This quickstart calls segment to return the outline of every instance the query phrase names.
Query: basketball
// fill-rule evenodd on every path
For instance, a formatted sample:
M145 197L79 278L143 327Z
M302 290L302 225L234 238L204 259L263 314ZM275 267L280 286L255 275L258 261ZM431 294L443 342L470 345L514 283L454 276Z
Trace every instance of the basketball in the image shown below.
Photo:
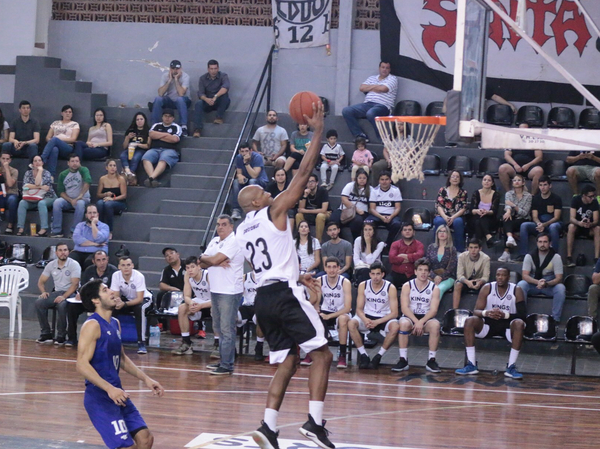
M321 99L315 93L308 91L303 91L295 94L290 101L289 108L290 115L293 120L299 124L306 124L303 114L311 118L313 114L313 109L312 107L313 103L317 106Z

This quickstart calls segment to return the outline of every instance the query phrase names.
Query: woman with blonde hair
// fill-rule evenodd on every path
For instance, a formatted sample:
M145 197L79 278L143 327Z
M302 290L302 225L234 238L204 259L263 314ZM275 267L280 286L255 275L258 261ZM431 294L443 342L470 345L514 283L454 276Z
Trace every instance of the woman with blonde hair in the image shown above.
M455 282L458 258L457 257L457 251L453 244L452 236L449 227L445 225L440 225L435 232L435 242L428 246L425 256L428 260L430 264L430 272L429 276L431 279L440 290L440 300L443 296L443 294L451 288Z

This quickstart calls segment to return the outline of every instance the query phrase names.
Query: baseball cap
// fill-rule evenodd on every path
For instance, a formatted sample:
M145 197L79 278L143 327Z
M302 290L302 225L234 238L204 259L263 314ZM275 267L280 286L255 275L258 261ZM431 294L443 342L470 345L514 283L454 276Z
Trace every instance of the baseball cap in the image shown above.
M181 68L182 65L180 61L178 60L172 60L170 64L170 68Z
M170 108L164 108L162 114L163 115L167 114L173 116L174 118L174 110Z
M167 251L173 251L178 252L175 248L171 247L167 247L163 248L162 252L163 256L164 256Z

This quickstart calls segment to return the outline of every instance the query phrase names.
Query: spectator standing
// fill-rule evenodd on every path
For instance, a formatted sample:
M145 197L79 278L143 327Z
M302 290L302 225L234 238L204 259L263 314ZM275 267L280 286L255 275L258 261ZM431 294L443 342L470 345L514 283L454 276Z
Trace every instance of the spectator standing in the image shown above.
M368 215L369 209L369 200L371 189L368 182L368 173L360 167L357 171L355 180L349 183L342 189L341 196L341 203L339 208L332 213L330 220L339 223L341 227L348 226L352 234L353 240L361 235L363 224L365 219ZM354 216L343 224L342 217L343 210L350 210L354 209Z
M431 270L429 276L440 290L440 299L442 299L445 292L449 290L453 285L456 279L457 259L457 250L453 245L452 236L447 225L440 225L435 232L435 242L428 246L425 257L429 260Z
M156 179L164 172L167 166L173 168L179 160L179 145L182 134L182 128L178 124L174 123L174 110L167 108L163 109L162 122L155 123L151 128L149 134L151 141L151 149L145 152L142 158L143 166L149 178L143 182L146 187L157 187L161 185Z
M171 115L173 116L172 110L176 108L179 114L179 121L181 124L181 132L180 136L187 136L188 110L191 104L191 100L189 94L190 79L188 74L182 70L182 63L178 60L172 60L169 67L169 70L162 73L158 94L150 108L152 112L152 123L158 123L163 115L165 109L171 110Z
M302 159L308 148L307 148L313 137L313 132L309 130L309 126L306 124L299 124L298 129L292 132L290 140L290 155L286 160L284 169L287 173L291 168L293 176L295 175L300 165Z
M237 199L240 189L248 185L258 185L264 188L267 186L268 178L264 169L264 163L263 158L259 153L252 151L248 143L247 142L240 144L239 153L235 158L236 174L233 181L231 198L232 208L232 219L237 220L241 219L241 210Z
M588 237L592 237L594 241L594 257L596 262L600 255L600 229L599 225L600 215L600 207L596 198L597 193L595 187L590 184L586 184L582 189L581 195L573 197L571 201L570 212L570 221L568 226L567 239L567 267L576 267L572 255L575 238L581 236Z
M358 137L355 141L355 150L352 157L352 167L351 178L353 182L356 178L356 174L359 169L363 169L368 175L370 171L374 159L372 154L366 147L366 141L363 137Z
M498 216L500 196L496 189L493 178L490 174L485 174L482 179L482 188L474 192L471 201L471 207L472 227L474 228L476 237L481 241L485 240L488 248L492 248L496 242L492 239L492 234L496 229L498 225Z
M42 153L42 159L53 177L56 177L57 162L59 157L68 159L73 151L73 144L77 141L80 131L79 123L72 120L73 114L73 108L69 105L64 105L61 110L62 120L54 121L50 126L46 139L47 143Z
M379 176L379 185L371 190L369 200L369 215L364 222L371 222L376 226L383 225L388 231L387 244L390 248L402 224L400 216L402 197L400 189L392 184L391 173L387 171L382 171Z
M326 266L327 260L330 257L336 257L340 262L340 266L339 275L343 276L349 279L351 278L352 263L353 251L352 244L346 240L342 240L339 236L340 232L340 228L338 224L334 222L329 222L327 226L327 233L330 239L322 245L321 254L323 266ZM319 276L325 274L325 272L319 272Z
M17 211L19 200L19 194L17 182L18 178L18 170L10 165L12 161L11 153L3 150L0 156L0 208L9 212L6 217L7 225L4 232L7 234L13 234L13 228L17 220Z
M502 220L503 226L506 236L505 250L498 260L502 262L510 262L510 247L516 247L517 243L514 237L514 233L519 232L521 224L532 219L530 214L532 202L532 196L527 190L525 186L525 177L521 174L516 174L512 179L513 189L507 192L505 196L505 211Z
M295 238L295 244L297 253L299 260L299 271L311 274L315 274L321 263L321 246L319 240L310 235L309 223L304 220L298 224L298 231Z
M18 236L24 235L24 229L27 211L37 208L40 219L40 228L36 235L41 237L48 236L49 232L48 209L51 208L57 197L53 187L52 178L49 171L43 168L43 161L40 155L35 155L32 160L31 169L26 172L23 179L23 188L26 193L40 189L46 192L41 200L32 200L22 199L18 204L17 233Z
M362 231L362 235L356 238L354 242L353 249L354 277L355 285L369 279L370 265L376 261L381 262L381 255L386 244L377 238L376 231L373 225L369 223L365 223Z
M331 214L329 207L329 198L327 189L318 186L318 177L314 174L310 174L304 194L299 202L298 211L295 218L298 225L302 221L306 221L311 225L316 226L316 237L321 243L325 225Z
M195 129L192 137L199 138L203 129L204 113L216 110L217 112L214 124L223 124L224 113L229 106L231 101L229 97L230 81L227 74L219 70L219 62L211 58L207 65L207 72L199 78L198 91L199 100L195 106Z
M117 162L113 159L109 159L105 165L107 174L102 176L99 181L97 191L98 200L96 204L98 211L100 221L108 225L110 232L110 239L112 239L112 235L114 224L114 215L121 213L127 208L126 202L127 194L127 183L124 177L118 174Z
M588 181L594 183L596 187L596 192L600 191L600 151L593 152L589 151L571 151L565 160L570 166L566 172L567 178L573 194L576 195L579 193L579 188L578 183L582 181Z
M75 142L75 152L79 155L81 160L97 160L104 159L109 156L111 147L113 143L113 133L112 126L106 120L106 115L104 109L98 107L94 113L94 119L95 125L89 128L88 137L86 142L79 141Z
M455 232L454 240L456 241L456 249L460 252L464 251L465 229L463 216L466 212L467 208L467 192L463 188L463 177L461 173L457 171L453 171L449 174L446 186L439 189L436 201L436 216L434 219L434 231L443 224L453 228Z
M521 174L525 180L527 178L532 181L532 194L537 194L539 178L545 173L541 165L543 158L542 150L514 150L506 149L504 152L504 158L506 162L499 167L499 178L502 186L505 192L510 191L510 180L517 174ZM530 127L526 123L522 123L518 128L526 128Z
M464 290L463 285L466 289L479 291L489 280L490 274L490 257L481 251L481 242L476 238L471 238L469 242L467 250L458 256L457 271L457 279L454 285L453 296L453 309L459 308L461 296Z
M340 144L337 143L338 135L337 131L332 129L326 133L327 143L322 147L320 155L322 160L320 168L322 187L327 188L329 191L333 186L337 173L341 165L344 158L344 151ZM331 169L331 173L329 183L327 183L327 171Z
M19 116L12 122L8 139L8 141L2 144L2 151L9 151L13 157L18 157L31 159L34 156L38 154L38 146L40 142L40 137L41 129L38 121L31 117L31 103L23 99L19 104Z
M286 130L277 124L278 118L277 112L273 110L268 110L266 119L267 124L257 129L253 137L252 147L254 151L260 153L263 157L265 165L280 168L284 167L286 160L284 154L286 150L288 142L288 135Z
M401 234L401 239L393 242L389 252L389 262L391 266L391 271L388 280L400 291L403 285L408 281L415 278L415 268L414 263L425 255L425 251L423 243L414 238L414 226L411 222L402 223Z
M150 149L151 141L149 134L150 128L146 116L142 111L135 114L130 126L126 129L123 145L124 151L121 152L120 158L127 184L131 186L137 186L137 181L136 172L139 164L146 150Z
M108 253L109 229L107 225L99 220L97 208L95 204L88 204L85 209L85 220L77 224L73 233L73 240L75 244L74 250L70 253L70 257L76 260L84 270L92 264L93 254L100 249Z

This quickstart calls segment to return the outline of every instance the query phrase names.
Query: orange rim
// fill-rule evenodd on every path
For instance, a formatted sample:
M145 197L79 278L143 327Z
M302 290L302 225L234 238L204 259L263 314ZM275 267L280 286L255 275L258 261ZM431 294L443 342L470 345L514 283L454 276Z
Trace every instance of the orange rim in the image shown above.
M400 122L418 124L443 125L446 125L446 116L381 116L375 118L376 121L393 122Z

